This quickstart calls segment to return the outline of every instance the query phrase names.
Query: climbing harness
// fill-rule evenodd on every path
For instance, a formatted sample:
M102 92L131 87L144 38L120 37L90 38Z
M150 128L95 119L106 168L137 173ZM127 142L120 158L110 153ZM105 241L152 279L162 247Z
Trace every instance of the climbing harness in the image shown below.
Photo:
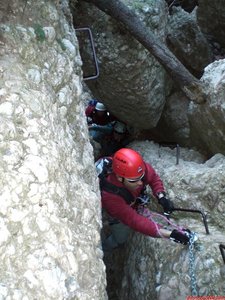
M146 205L150 202L150 196L146 193L145 189L140 196L136 198L136 203L139 205L145 206Z

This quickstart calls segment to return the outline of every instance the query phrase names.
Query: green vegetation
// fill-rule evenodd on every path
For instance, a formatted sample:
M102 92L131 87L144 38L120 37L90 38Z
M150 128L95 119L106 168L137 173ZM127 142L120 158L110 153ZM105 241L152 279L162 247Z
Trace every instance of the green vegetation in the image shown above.
M41 25L37 24L35 24L34 27L33 26L36 36L37 40L41 42L43 42L46 38L45 33Z

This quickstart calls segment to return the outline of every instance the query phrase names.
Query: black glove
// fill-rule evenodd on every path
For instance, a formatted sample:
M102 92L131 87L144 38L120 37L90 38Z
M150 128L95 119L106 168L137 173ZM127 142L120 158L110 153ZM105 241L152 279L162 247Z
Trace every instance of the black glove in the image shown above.
M157 194L158 204L159 202L160 206L161 204L164 210L164 213L168 214L172 213L172 212L174 208L173 202L167 198L164 192L161 192Z
M180 243L184 245L187 245L189 242L191 235L191 231L188 229L183 229L183 231L179 231L175 229L171 232L170 237L170 239L174 241L175 242Z

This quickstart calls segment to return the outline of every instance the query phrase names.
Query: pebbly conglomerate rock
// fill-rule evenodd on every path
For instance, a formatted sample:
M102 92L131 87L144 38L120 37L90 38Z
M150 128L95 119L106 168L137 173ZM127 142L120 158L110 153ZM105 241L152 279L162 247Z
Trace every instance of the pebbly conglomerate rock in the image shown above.
M1 177L0 182L1 198L0 215L0 256L1 262L0 285L0 299L84 299L106 299L105 284L105 277L100 240L101 215L98 186L93 164L92 149L89 142L83 104L81 100L82 88L81 83L82 77L80 56L76 36L71 21L67 0L63 2L60 7L58 2L46 1L30 2L10 1L4 6L5 16L0 26L1 36L0 59L0 152L1 156L0 169Z

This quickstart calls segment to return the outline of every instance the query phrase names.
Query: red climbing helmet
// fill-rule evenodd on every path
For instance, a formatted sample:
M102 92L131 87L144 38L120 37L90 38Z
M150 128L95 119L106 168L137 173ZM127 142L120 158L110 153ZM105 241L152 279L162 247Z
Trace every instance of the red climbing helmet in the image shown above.
M123 148L119 150L114 154L112 162L112 166L113 172L119 176L129 179L135 179L139 178L144 175L145 169L145 165L141 156L139 153L131 149L125 148Z

